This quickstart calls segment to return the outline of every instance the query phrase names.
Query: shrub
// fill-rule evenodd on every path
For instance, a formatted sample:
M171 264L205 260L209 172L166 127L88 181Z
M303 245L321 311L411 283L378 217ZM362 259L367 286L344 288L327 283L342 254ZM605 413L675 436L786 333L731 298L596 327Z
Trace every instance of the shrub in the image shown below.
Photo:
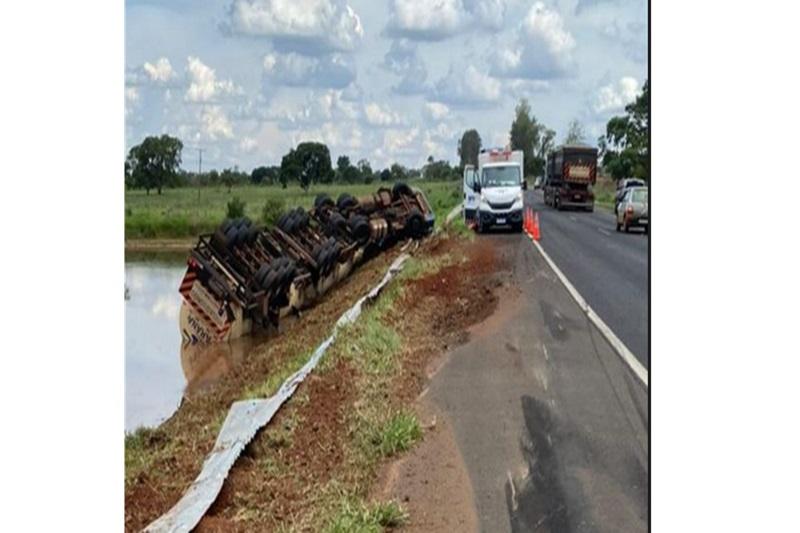
M261 219L264 224L270 226L274 225L285 210L285 203L282 198L270 197L266 201L262 208Z
M232 219L236 218L240 218L244 216L245 208L246 203L237 197L234 197L231 201L227 202L227 213L226 217Z

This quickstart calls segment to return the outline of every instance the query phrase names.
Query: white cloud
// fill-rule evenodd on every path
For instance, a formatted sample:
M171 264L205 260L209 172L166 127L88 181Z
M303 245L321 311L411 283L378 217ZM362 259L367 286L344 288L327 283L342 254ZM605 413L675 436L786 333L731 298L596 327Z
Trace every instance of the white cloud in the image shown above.
M206 65L198 58L189 56L187 67L190 83L185 96L186 100L192 102L209 102L214 100L221 95L230 94L240 91L231 80L224 80L218 81L214 70Z
M354 124L350 122L325 122L316 128L300 129L291 132L292 144L296 146L299 142L313 141L325 143L333 153L347 153L352 154L362 149L362 131Z
M164 57L160 57L154 64L147 62L144 63L143 68L145 72L151 81L160 82L167 82L171 79L176 76L176 75L168 59Z
M448 116L450 112L450 110L448 106L439 102L426 102L424 106L424 111L425 115L429 120L434 121L438 121Z
M212 140L220 138L233 138L233 128L227 116L220 106L207 106L202 112L201 117L203 132L206 136Z
M594 106L594 110L598 113L602 113L621 110L628 104L634 101L640 92L640 88L639 84L635 78L626 76L621 78L616 84L611 84L601 87L598 92Z
M544 80L564 76L573 64L572 53L576 45L575 40L571 34L564 26L562 17L556 10L548 8L541 2L537 2L531 8L518 30L514 45L501 49L497 62L493 64L492 74L498 76Z
M151 312L155 317L162 316L167 319L174 320L178 319L179 308L179 304L173 296L159 296L151 308Z
M458 69L451 65L447 75L438 81L433 95L432 100L447 104L478 107L492 105L498 102L501 92L501 85L499 81L480 71L472 64L463 69Z
M506 6L506 0L392 0L390 4L390 19L386 29L387 33L392 36L427 41L439 41L476 27L497 30L502 29Z
M239 151L246 153L253 153L257 149L258 145L257 140L249 136L245 136L240 140L239 145Z
M139 91L136 87L125 87L125 95L126 103L135 104L140 100L140 96Z
M384 56L384 60L382 66L391 72L401 77L400 82L392 87L392 92L405 95L422 94L428 90L425 84L427 79L427 70L423 61L418 57L416 45L407 39L399 39L393 41L388 52Z
M402 121L400 117L397 113L393 112L387 107L383 107L376 103L372 102L364 106L365 117L368 124L379 127L385 127L394 126L400 124Z
M320 87L343 88L350 84L355 78L355 67L350 59L343 55L337 53L324 55L320 57L311 57L298 54L293 52L285 54L275 52L266 55L263 60L265 82L280 85L299 87Z
M384 133L383 144L383 148L389 155L394 157L407 152L419 135L419 130L417 127L408 129L396 129L388 130Z
M230 33L271 38L284 49L306 52L329 50L352 50L360 43L364 32L360 18L351 7L340 0L234 0L228 10L228 15L223 27Z
M431 2L423 0L394 0L391 4L391 17L388 29L389 33L410 38L424 40L440 40L454 35L460 31L464 20L465 12L461 0L435 0Z

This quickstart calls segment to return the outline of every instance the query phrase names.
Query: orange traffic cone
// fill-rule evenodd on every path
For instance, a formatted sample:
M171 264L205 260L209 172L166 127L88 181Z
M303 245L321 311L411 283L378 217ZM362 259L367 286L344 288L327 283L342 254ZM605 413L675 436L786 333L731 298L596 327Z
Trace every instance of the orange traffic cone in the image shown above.
M538 213L535 213L534 215L532 228L532 232L534 240L539 241L540 239L540 229L539 224Z

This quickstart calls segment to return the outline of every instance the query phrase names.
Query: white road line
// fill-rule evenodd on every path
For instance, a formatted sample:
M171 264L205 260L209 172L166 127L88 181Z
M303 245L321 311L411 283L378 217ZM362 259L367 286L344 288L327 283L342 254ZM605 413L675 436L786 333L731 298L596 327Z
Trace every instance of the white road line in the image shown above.
M542 349L546 360L549 361L549 355L545 344L543 342L542 345Z
M607 236L611 236L610 232L602 228L598 227L597 226L597 230L601 233Z
M539 242L532 239L532 241L543 257L567 289L581 309L586 313L588 318L593 322L622 359L631 369L647 388L649 388L649 373L634 355L594 311L586 302L583 298L540 245Z
M574 216L570 215L569 214L569 219L573 221L573 222L577 222L577 220Z

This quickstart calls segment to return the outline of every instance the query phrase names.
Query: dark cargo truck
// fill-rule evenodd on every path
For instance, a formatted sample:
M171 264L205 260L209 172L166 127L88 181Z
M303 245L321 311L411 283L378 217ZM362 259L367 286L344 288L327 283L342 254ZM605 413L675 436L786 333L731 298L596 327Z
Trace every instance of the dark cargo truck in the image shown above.
M571 207L594 211L594 196L591 187L596 181L598 152L596 148L588 146L572 145L565 145L548 154L544 187L544 199L546 204L560 210Z

